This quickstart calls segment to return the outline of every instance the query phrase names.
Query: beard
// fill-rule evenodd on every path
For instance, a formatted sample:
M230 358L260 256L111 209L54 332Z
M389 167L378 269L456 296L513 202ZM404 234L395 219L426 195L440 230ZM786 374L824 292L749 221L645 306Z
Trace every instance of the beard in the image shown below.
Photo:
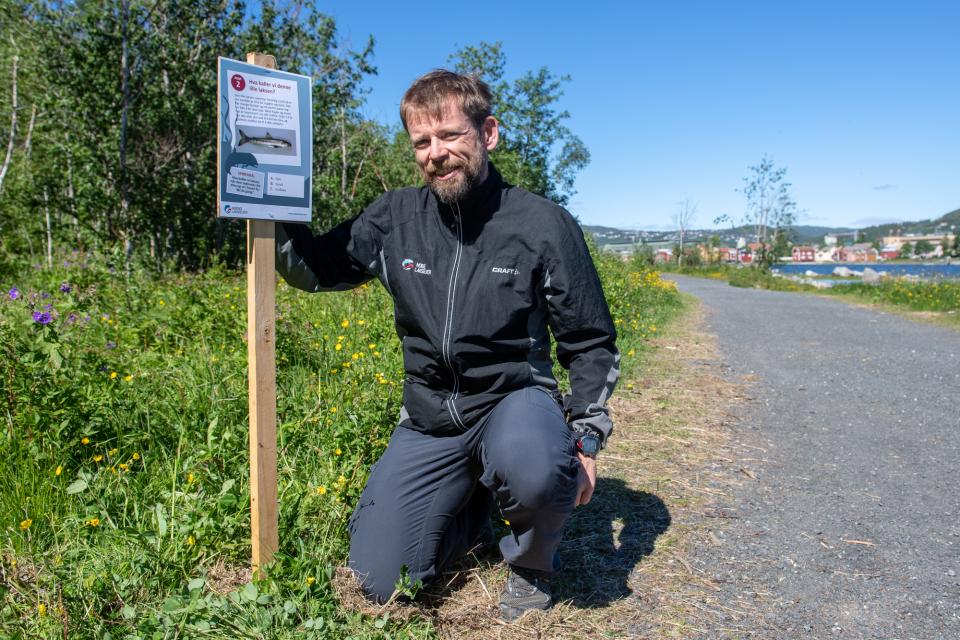
M439 165L431 163L421 170L422 175L425 183L442 203L449 205L459 202L474 190L480 183L480 177L487 162L486 150L479 144L477 151L465 160L451 159ZM459 174L446 180L441 180L439 176L458 169L462 169Z

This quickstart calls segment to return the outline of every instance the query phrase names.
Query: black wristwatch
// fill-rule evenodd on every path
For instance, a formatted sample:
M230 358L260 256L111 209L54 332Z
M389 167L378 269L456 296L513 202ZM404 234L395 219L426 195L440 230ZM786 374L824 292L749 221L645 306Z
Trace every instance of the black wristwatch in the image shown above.
M601 445L599 437L593 433L588 432L577 434L576 447L578 452L588 457L595 459L601 447Z

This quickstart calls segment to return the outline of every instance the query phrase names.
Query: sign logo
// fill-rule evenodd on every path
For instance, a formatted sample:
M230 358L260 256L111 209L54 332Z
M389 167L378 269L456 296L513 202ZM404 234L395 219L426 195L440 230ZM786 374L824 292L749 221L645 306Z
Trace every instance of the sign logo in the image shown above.
M491 271L494 273L500 274L515 275L519 275L519 270L515 268L505 267L493 267Z
M415 262L414 260L407 258L402 261L401 264L402 269L408 271L412 271L419 274L428 275L432 275L432 270L426 267L425 263L419 262Z
M246 84L245 79L242 75L238 74L231 75L230 82L231 86L237 91L243 91Z

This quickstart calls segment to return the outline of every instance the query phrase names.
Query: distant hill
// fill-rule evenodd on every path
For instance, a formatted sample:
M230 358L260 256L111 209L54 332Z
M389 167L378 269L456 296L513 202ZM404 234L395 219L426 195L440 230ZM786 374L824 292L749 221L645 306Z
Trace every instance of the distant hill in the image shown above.
M956 233L960 228L960 208L934 219L877 225L859 229L861 241L871 242L884 236L913 234ZM604 226L584 225L584 230L593 235L599 245L639 242L669 242L678 240L678 231L657 231L627 230ZM691 242L702 241L717 234L724 245L732 245L740 237L750 238L754 232L753 225L742 225L730 228L687 230L686 239ZM848 233L858 229L847 227L834 227L803 225L797 225L791 228L791 240L797 244L822 244L825 235L833 233Z

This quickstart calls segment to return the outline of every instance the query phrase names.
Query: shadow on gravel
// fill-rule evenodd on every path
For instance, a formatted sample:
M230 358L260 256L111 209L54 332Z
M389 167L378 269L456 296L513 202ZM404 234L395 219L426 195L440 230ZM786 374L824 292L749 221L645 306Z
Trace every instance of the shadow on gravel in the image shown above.
M569 600L574 606L588 608L609 606L613 601L631 596L633 592L628 585L629 578L638 564L653 552L655 539L667 530L671 522L669 511L660 498L653 494L628 488L622 480L600 477L598 481L596 491L589 505L576 509L568 524L561 549L562 568L554 583L553 597L558 601Z

